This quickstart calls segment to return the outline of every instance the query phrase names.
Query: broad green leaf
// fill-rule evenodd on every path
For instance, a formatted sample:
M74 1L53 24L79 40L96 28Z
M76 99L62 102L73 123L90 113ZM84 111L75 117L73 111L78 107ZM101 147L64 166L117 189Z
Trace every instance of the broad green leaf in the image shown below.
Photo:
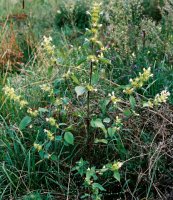
M39 150L39 154L42 160L43 158L44 160L44 154L45 154L43 150L41 150L40 152Z
M125 111L123 112L126 117L130 117L132 114L132 113L129 109L125 109L127 110L123 110Z
M71 77L71 78L73 81L75 83L79 85L80 84L79 81L75 75L73 74Z
M53 70L53 66L50 66L48 69L48 74L51 75Z
M58 159L59 158L55 155L51 155L50 159L53 161L57 161Z
M74 127L75 126L72 125L68 126L66 129L65 127L65 131L69 132L67 131L73 131L74 129Z
M44 155L44 159L49 159L50 157L48 153L45 153Z
M77 86L75 87L75 91L77 94L77 98L82 95L87 91L85 87L81 86Z
M62 141L62 136L55 136L55 141Z
M114 127L109 127L108 130L108 134L111 138L115 136L116 130Z
M48 142L45 146L45 150L48 151L52 143L50 142Z
M96 174L96 172L95 167L91 167L90 169L86 171L86 178L85 179L86 183L90 184L91 177L92 178L95 180L98 178Z
M22 130L26 128L31 122L32 121L31 117L27 116L25 116L21 121L19 125L19 129Z
M101 119L99 118L96 119L91 121L91 126L94 128L101 128L105 134L107 138L107 132L105 127L104 124L103 124Z
M120 183L120 174L118 170L115 170L113 175L115 179L119 181Z
M136 101L134 97L132 96L130 96L129 99L130 104L132 109L134 110L136 105Z
M99 189L101 191L106 191L103 187L103 186L98 183L93 183L92 186L93 189Z
M106 118L102 121L105 123L110 123L111 119L107 117L108 118Z
M95 128L105 128L104 124L103 124L101 119L99 118L96 119L91 121L91 126Z
M108 163L104 166L110 170L112 170L112 163Z
M101 100L99 104L100 104L100 107L102 111L102 113L106 113L107 109L107 105L109 104L110 100L111 99L103 99L105 100Z
M64 140L69 144L73 145L74 143L74 137L72 133L70 132L65 132L64 136Z

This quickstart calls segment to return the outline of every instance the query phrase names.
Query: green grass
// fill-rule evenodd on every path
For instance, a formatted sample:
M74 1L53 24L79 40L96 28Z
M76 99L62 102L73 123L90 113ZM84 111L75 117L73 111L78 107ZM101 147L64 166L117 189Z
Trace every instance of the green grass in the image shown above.
M10 40L5 38L14 32L15 42L25 57L20 61L24 64L11 64L11 57L4 65L0 64L0 199L47 200L52 199L90 199L95 200L104 199L161 199L171 197L171 192L168 186L172 187L172 143L171 138L173 125L172 121L173 85L172 51L173 45L172 32L173 23L171 20L173 8L167 1L159 8L155 1L151 4L141 4L136 0L132 3L121 0L115 2L103 1L98 16L97 7L92 11L93 4L86 1L40 1L27 1L23 10L20 2L13 4L8 1L0 1L1 21L4 25L0 27L0 59L3 59L7 49L4 50L4 40L10 47ZM139 77L139 72L143 74L143 68L150 68L153 76L142 81L143 85L138 88L129 96L122 91L132 86L129 80ZM153 99L165 89L170 92L169 100L157 106ZM7 16L26 12L28 18L21 22L14 18L6 22ZM14 95L6 94L3 89L5 85L14 88L15 95L20 96L19 100L15 100ZM151 15L150 9L161 10L163 5L162 18L159 22L156 16ZM85 28L91 29L95 27L92 16L99 17L99 21L93 33L89 32ZM142 106L149 100L155 104L153 108ZM26 100L29 104L20 109L20 100ZM44 36L53 38L51 42L45 43ZM35 116L28 112L28 108L39 113ZM51 140L45 129L53 135L55 139ZM33 144L42 145L40 150ZM115 97L108 96L114 91ZM103 50L103 58L99 56ZM90 12L91 16L86 14L86 11ZM145 36L141 34L145 31ZM55 121L51 122L52 117ZM98 26L101 22L102 26Z

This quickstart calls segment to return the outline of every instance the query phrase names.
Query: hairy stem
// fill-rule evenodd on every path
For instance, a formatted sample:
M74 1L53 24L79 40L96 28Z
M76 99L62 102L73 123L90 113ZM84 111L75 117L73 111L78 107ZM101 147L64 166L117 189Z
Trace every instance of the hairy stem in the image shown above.
M89 133L90 135L89 131L90 132L89 128L90 124L90 91L88 91L87 98L87 136L89 139ZM90 67L90 72L89 81L89 85L91 85L92 78L93 68L93 63L91 60Z
M88 89L87 100L87 144L90 137L90 92ZM90 64L89 80L89 85L91 85L92 81L93 67L93 61L91 61ZM94 53L94 45L92 42L91 47L92 53Z

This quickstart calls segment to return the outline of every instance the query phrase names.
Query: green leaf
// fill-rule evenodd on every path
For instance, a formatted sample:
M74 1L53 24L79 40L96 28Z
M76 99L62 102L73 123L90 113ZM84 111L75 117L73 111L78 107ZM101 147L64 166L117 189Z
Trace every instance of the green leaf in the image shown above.
M132 109L134 110L136 105L136 101L134 97L132 96L130 96L129 99L130 104Z
M106 191L103 187L103 186L98 183L93 183L92 186L93 189L99 189L101 191Z
M53 161L57 161L58 159L59 158L55 155L51 155L50 159Z
M19 125L19 129L22 130L26 128L31 122L32 121L31 117L27 116L25 116L21 121Z
M64 136L64 140L69 144L73 145L74 143L74 137L72 133L70 132L65 132Z
M105 128L104 124L103 124L101 119L99 118L96 119L91 121L91 126L95 128Z
M110 123L111 119L107 117L108 118L106 118L102 121L105 123Z
M44 159L49 159L50 157L48 153L45 153L44 155Z
M40 151L39 152L40 158L43 159L44 159L44 151L42 150Z
M80 84L79 81L75 75L73 74L71 77L71 78L73 81L75 83L79 85Z
M128 109L124 110L123 112L126 117L130 117L132 114L132 112Z
M101 119L99 118L96 119L91 121L91 126L94 128L101 128L105 134L107 138L107 132L105 127L104 124L103 124Z
M39 108L38 111L43 113L48 112L48 109L44 108Z
M100 104L100 108L101 108L103 114L105 114L107 110L107 107L110 101L110 99L103 99L105 100L101 100L99 104Z
M117 130L113 127L114 128L110 127L108 129L108 134L112 139L115 135L116 131Z
M118 170L115 170L113 175L115 179L119 181L120 183L120 174Z
M81 86L77 86L75 87L75 91L77 94L77 98L82 95L87 91L85 87Z
M97 143L102 143L107 144L109 142L105 139L100 139L96 138L94 142Z
M105 58L99 58L100 61L105 64L111 64L111 61L109 59Z
M65 131L69 132L67 131L73 131L75 129L73 125L68 126L66 129L65 127Z
M55 136L55 141L62 141L62 136Z
M85 179L86 183L90 185L90 181L92 177L95 181L96 180L98 179L98 178L96 174L96 172L95 167L91 167L91 169L87 170L86 173L86 178Z
M87 60L86 57L81 58L77 63L77 67L78 66L83 63Z

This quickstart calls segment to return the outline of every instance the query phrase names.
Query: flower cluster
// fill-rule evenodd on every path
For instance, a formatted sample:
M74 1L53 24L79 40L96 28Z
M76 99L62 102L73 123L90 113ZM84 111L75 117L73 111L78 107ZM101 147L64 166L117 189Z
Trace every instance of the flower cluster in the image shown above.
M28 102L24 100L22 100L20 95L16 95L15 92L14 88L6 86L3 88L3 90L4 92L7 97L11 100L12 100L20 105L20 109L21 109L27 105L28 105Z
M133 93L134 90L142 87L146 81L148 81L151 76L152 78L153 74L151 73L151 69L150 67L147 69L143 68L143 73L139 73L139 76L134 79L130 79L130 85L124 90L123 91L124 93L129 94L129 95Z
M108 95L113 103L116 104L121 101L118 97L116 97L114 92L110 93L112 94L109 93Z
M110 130L113 130L111 132L111 136L112 138L112 133L115 133L120 131L123 125L121 117L120 119L119 116L116 116L115 122L114 125ZM109 132L109 131L108 130L108 132Z
M154 99L153 104L156 105L156 106L161 104L162 103L166 103L167 100L170 95L169 91L165 90L164 90L162 91L161 92L161 93L156 95Z
M170 95L170 92L166 90L162 90L164 91L161 91L161 93L156 95L154 99L153 100L151 99L147 101L149 102L145 102L143 105L144 107L148 107L153 108L154 106L158 106L162 104L162 103L166 103L166 102L168 99Z
M96 28L100 26L99 22L100 8L101 4L95 3L94 2L93 8L91 14L91 20L92 28ZM97 32L96 29L95 31Z
M50 37L43 36L43 42L41 44L42 47L46 50L49 55L53 55L54 53L55 46L53 45L52 44L52 37L48 36Z
M42 84L44 85L40 85L40 87L43 91L48 92L51 90L51 86L48 84Z
M63 101L62 102L62 98L56 98L54 105L57 106L62 105Z
M52 37L49 36L49 37L44 36L43 38L43 42L41 44L42 47L50 58L50 60L52 64L55 63L56 63L55 50L55 45L52 45Z
M31 115L33 117L37 117L39 113L38 110L34 110L30 108L28 108L27 113Z
M49 122L50 125L55 127L58 128L59 128L59 126L56 122L56 120L52 117L48 118L46 118L46 121Z
M116 116L115 122L116 124L116 126L122 126L122 120L123 119L119 118L119 116Z
M97 88L95 88L91 85L87 85L86 87L88 90L89 91L93 92L97 92Z
M124 162L115 162L112 166L112 170L114 171L120 169L122 167L123 163Z
M38 152L42 150L42 145L38 144L39 143L34 143L33 147L34 145L34 147Z
M89 31L88 29L88 33L92 34L90 35L92 36L88 39L85 39L86 42L90 42L93 45L97 45L99 48L98 52L97 50L97 55L89 55L87 58L88 61L94 62L98 62L99 60L99 59L103 58L103 52L107 50L106 49L103 45L101 41L99 40L98 31L99 33L99 28L102 27L102 24L99 24L100 12L100 8L101 4L95 3L94 3L91 13L91 15L88 11L87 13L91 16L91 27Z
M47 135L47 138L51 141L53 141L55 139L54 135L51 131L44 129L44 131Z
M53 94L53 89L51 85L49 84L44 84L40 85L41 90L48 93L50 94L47 96L52 96Z
M98 62L98 58L97 57L93 55L89 55L87 58L88 61L94 62Z

